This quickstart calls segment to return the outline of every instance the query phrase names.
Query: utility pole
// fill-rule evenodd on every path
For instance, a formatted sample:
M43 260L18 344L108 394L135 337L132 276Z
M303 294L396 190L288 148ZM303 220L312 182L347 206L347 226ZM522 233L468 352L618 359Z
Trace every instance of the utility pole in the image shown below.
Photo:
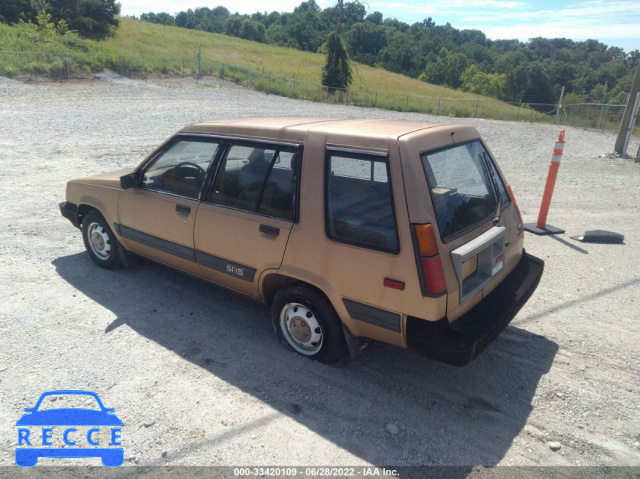
M640 63L639 63L632 86L628 102L625 108L615 145L615 152L621 155L626 154L626 150L631 135L633 131L638 109L640 105Z
M337 35L341 35L341 26L344 16L344 0L338 0L337 3L338 11L338 15L336 19L336 23L334 29Z

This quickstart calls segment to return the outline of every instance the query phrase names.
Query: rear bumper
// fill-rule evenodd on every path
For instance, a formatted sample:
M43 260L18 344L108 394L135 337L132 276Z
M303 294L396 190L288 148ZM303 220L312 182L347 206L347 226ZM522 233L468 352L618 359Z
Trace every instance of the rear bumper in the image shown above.
M507 278L481 302L467 313L450 325L446 318L434 323L413 317L407 317L407 342L410 350L427 357L450 364L462 366L470 362L505 329L533 293L538 285L544 269L543 261L525 252L520 262Z
M59 204L59 206L62 216L68 219L75 227L79 227L78 220L78 210L77 205L66 201Z

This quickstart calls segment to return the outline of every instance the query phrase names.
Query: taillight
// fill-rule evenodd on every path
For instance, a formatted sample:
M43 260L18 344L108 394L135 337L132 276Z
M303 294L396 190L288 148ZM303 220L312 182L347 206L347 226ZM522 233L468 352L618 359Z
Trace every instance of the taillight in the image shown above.
M446 291L446 285L445 278L434 229L431 224L419 224L414 226L414 230L419 259L419 265L421 276L423 293L434 295L440 294Z
M516 210L518 218L517 231L517 236L521 235L524 231L524 225L522 217L514 194L510 184L507 184L506 187L510 198Z

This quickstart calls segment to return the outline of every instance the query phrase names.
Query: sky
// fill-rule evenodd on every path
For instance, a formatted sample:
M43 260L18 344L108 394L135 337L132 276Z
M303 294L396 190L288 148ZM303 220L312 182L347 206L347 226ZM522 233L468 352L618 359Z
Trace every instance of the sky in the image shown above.
M640 49L640 0L567 0L563 3L557 0L401 0L397 2L389 0L362 1L369 13L379 11L387 18L395 18L410 24L431 16L438 26L448 22L457 29L475 29L483 31L489 39L517 39L524 41L536 37L555 38L560 37L578 40L594 39L611 46L623 48L627 52ZM120 0L123 15L139 15L145 12L167 12L172 14L191 8L224 6L233 13L249 14L258 11L290 12L304 0L270 0L266 3L253 0ZM335 0L315 0L322 9L336 4Z

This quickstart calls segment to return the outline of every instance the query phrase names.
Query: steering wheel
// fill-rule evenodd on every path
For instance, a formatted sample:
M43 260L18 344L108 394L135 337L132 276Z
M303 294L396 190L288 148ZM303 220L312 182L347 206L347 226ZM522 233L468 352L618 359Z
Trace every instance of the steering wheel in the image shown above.
M174 170L177 172L184 168L185 169L191 169L196 171L193 175L198 183L201 184L204 179L206 172L201 166L193 162L186 161L181 163L177 164ZM180 176L185 180L186 174Z
M186 168L192 168L197 170L199 172L196 174L204 176L206 172L201 166L193 162L185 161L187 162L182 162L176 165L175 169Z

